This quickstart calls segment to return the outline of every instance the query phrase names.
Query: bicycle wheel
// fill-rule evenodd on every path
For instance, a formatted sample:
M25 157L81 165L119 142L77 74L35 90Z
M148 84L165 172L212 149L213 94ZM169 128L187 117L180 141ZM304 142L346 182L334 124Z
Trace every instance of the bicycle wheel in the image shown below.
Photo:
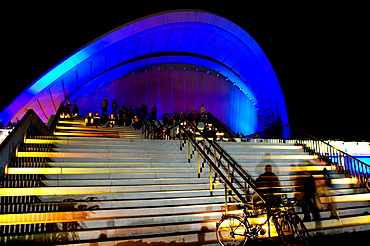
M289 244L289 242L291 238L287 235L284 233L283 226L283 220L280 218L276 217L272 217L272 221L274 225L275 229L279 236L282 241L282 243L286 246L290 246L292 245L291 241ZM291 226L288 227L291 228Z
M302 244L303 246L307 246L309 245L310 237L309 233L306 227L301 219L296 214L294 220L294 225L293 229L295 230L295 235L296 233L297 237Z
M248 231L248 229L241 219L241 218L233 216L228 216L222 219L221 219L217 225L217 229L216 233L218 241L219 241L220 245L225 246L241 246L245 245L245 244L248 239L247 235Z
M286 245L293 245L294 241L294 236L295 238L294 231L294 225L287 215L284 215L280 220L279 218L279 222L284 239Z

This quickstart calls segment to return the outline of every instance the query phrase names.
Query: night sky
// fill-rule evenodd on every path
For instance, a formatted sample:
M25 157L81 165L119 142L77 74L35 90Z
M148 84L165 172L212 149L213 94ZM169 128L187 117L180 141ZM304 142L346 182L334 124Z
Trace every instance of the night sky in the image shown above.
M100 2L82 1L52 1L48 6L33 3L22 4L18 2L6 3L1 18L2 56L3 60L1 68L2 82L0 93L0 111L4 108L31 83L59 62L81 47L109 31L138 18L164 11L176 9L200 9L217 14L239 25L257 42L265 53L273 67L280 83L285 97L290 123L319 138L355 141L365 140L370 141L369 118L370 107L369 92L369 78L367 74L369 63L369 19L366 4L347 3L331 5L312 1L305 4L300 1L283 1L288 3L275 3L280 1L258 1L258 4L250 1L225 1L219 5L216 0L207 4L192 4L188 1L181 5L138 2L104 1Z

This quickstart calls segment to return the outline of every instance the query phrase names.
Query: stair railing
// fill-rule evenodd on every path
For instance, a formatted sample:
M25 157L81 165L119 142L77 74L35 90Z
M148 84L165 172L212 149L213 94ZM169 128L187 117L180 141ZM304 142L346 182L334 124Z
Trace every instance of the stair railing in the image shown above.
M54 134L58 123L60 118L60 116L64 109L64 104L65 103L61 102L58 108L58 109L55 114L52 118L51 123L50 121L49 127L51 135L53 135Z
M237 133L236 133L232 130L226 125L216 117L212 114L210 113L206 113L205 118L206 118L206 122L209 123L217 125L218 130L219 130L225 134L225 138L234 138L234 139L239 137Z
M225 185L225 197L233 197L243 204L250 203L250 195L254 192L259 195L262 201L265 201L265 197L257 188L252 177L242 168L216 143L204 136L202 132L194 125L185 119L184 123L177 122L179 129L180 149L182 149L183 143L182 145L183 136L184 134L188 143L188 161L190 162L191 157L190 150L190 143L197 152L210 167L210 176L214 173L213 183L218 177ZM202 136L203 141L199 142L194 138L195 134ZM190 126L193 131L193 133L186 129L186 126ZM210 182L210 188L212 192L213 186ZM198 164L199 166L199 159Z
M36 135L36 134L45 135L50 135L50 131L45 124L31 108L26 113L7 137L0 145L0 173L1 177L3 176L5 167L9 164L13 157L15 157L16 152L23 142L27 134L31 134Z
M0 187L4 188L23 187L35 187L44 186L42 180L44 176L40 174L8 174L8 168L15 167L28 167L32 168L43 167L44 163L46 163L46 157L17 157L16 154L19 149L25 151L43 151L50 147L46 144L41 146L28 146L27 148L23 145L26 138L38 136L50 136L51 134L50 130L31 108L22 118L13 130L0 146L0 170L1 174ZM53 210L54 205L45 205L40 203L40 199L35 196L28 196L15 193L14 195L4 196L0 196L0 213L17 213L21 212L26 213L31 211L34 209L49 211ZM47 229L43 224L31 225L23 224L21 225L5 225L0 228L0 234L5 235L8 233L12 233L19 234L33 232L43 232Z
M285 125L271 129L244 136L244 141L251 141L254 139L255 141L274 142L287 142L302 146L305 151L313 155L316 155L319 159L324 161L338 170L338 173L342 173L351 178L356 179L363 188L370 178L370 165L342 151L294 126L286 125Z

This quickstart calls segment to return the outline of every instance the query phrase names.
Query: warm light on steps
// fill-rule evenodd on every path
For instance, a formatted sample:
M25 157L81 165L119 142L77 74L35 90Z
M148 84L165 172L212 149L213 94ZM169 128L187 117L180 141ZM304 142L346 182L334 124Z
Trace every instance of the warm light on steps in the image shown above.
M31 196L54 195L64 195L87 194L97 194L120 193L153 192L161 191L164 192L184 191L201 190L209 190L209 184L168 184L166 185L139 185L107 186L88 186L80 187L82 186L48 187L31 187L9 188L0 188L0 197L5 196ZM223 190L223 186L219 185L219 190ZM215 189L218 189L216 185Z
M107 151L104 152L106 153L87 153L59 152L17 152L17 157L51 157L49 158L58 157L66 157L87 158L85 157L94 158L113 158L123 156L129 154L127 153L111 153ZM317 159L317 156L305 155L271 155L271 159L297 160L302 160ZM248 155L249 160L250 159L261 159L261 155ZM164 154L158 153L159 154L154 153L150 153L150 155L157 155L159 156Z
M26 139L26 143L33 143L40 144L44 143L60 145L61 152L51 152L53 156L49 156L47 157L76 158L72 155L77 155L76 160L70 159L71 162L64 163L59 161L56 163L50 162L49 165L55 165L55 167L45 169L41 168L42 172L35 169L13 168L8 168L8 173L16 174L21 173L37 173L54 174L53 172L59 176L52 176L55 177L63 177L69 174L73 175L90 174L96 178L101 176L100 174L102 170L104 174L116 174L116 170L119 173L124 170L133 169L136 161L143 163L152 164L152 163L142 158L137 158L130 156L132 159L132 163L120 163L118 158L127 159L126 157L123 157L123 153L66 153L72 150L62 149L69 147L66 145L76 145L68 148L75 148L80 146L87 149L91 146L101 145L108 149L111 148L119 148L120 146L129 145L128 142L121 141L124 139L112 138L100 138L91 136L87 137L67 136L58 135L58 139L45 140L41 139ZM121 193L132 194L138 193L138 194L162 192L162 194L167 196L171 192L180 192L177 190L173 190L165 191L167 185L144 185L146 188L136 190L129 185L125 186L105 186L85 187L75 183L76 186L50 187L35 187L38 188L46 188L37 190L41 194L38 196L44 196L55 197L59 196L58 199L63 199L63 195L79 196L83 197L87 194L96 194L96 196L111 196L106 193L111 193L113 197L116 192L119 197ZM243 147L253 149L250 151L264 151L272 148L279 155L271 153L270 159L276 160L275 163L281 163L286 165L286 166L279 166L279 173L285 172L304 171L322 171L324 166L300 166L301 162L295 168L288 167L284 161L285 160L293 160L290 162L294 163L294 160L308 160L317 159L317 156L306 155L306 153L287 155L282 154L287 150L293 150L292 153L298 153L295 151L301 149L301 147L292 145L284 145L257 143L240 143L241 148L236 151L240 151ZM118 220L122 217L118 216L120 214L114 214L114 217L108 216L106 210L85 211L74 211L69 215L87 223L105 223L103 227L107 225L107 221L112 220L110 219ZM110 238L123 235L141 235L145 235L145 229L141 231L138 227L128 228L104 228L104 230ZM357 223L370 224L368 216L355 216L349 219L341 222L333 220L332 224L328 223L324 223L323 226L334 227L355 226ZM336 194L334 197L336 202L342 202L369 201L369 195L364 194L342 195ZM101 228L95 230L86 228L86 230L78 231L76 235L82 239L86 238L88 240L98 238L101 232ZM221 216L221 212L210 212L208 213L201 213L189 214L189 216L205 219L206 218L201 216L209 216L209 218L215 218L215 220L208 224L210 229L214 229L216 222ZM157 233L159 234L174 230L181 233L182 232L179 228L174 229L173 226L153 225L155 228L153 233ZM353 184L354 180L347 178L334 178L332 183L339 184ZM37 153L36 156L44 155L47 156L46 152L19 152L19 157L24 156L33 157L33 153ZM264 156L253 154L246 154L247 158L254 159L257 165ZM108 162L113 162L112 165L128 165L128 169L108 167L109 163L103 163L106 158L109 158ZM97 162L80 163L76 163L79 160L84 160L81 158L95 158ZM129 214L137 220L144 219L143 215ZM165 141L161 140L160 144L154 144L158 147L173 141ZM222 195L223 193L222 185L220 185L221 189L216 189L218 195ZM140 142L136 140L131 144L140 144L144 146L144 141ZM111 209L110 212L115 211L119 211L118 213L125 214L120 209ZM179 191L185 193L190 191L185 187ZM120 129L119 135L121 138L125 134L129 136L127 133L123 133ZM201 225L206 223L199 223L195 226L198 231ZM72 128L66 127L61 127L60 130L67 130ZM106 132L111 132L117 130L114 128L112 129L107 129ZM84 165L95 165L90 168L85 168ZM292 181L282 181L282 184L288 184ZM154 187L160 189L156 191L149 189ZM134 169L136 170L142 170L150 168L146 167L144 168ZM171 208L163 207L163 211L166 211ZM79 129L76 128L72 130L82 130L83 127L78 127ZM91 190L98 188L98 192L96 193ZM179 224L178 227L186 227L186 225ZM315 177L322 178L322 175L315 175ZM114 150L100 151L98 152L108 152ZM326 199L320 198L323 199L323 203L327 203ZM208 186L204 186L208 192L209 194ZM0 188L0 194L6 194L2 191ZM330 170L331 170L331 166L325 166ZM186 168L191 172L195 172L189 168ZM279 150L285 150L280 153L277 152ZM187 228L184 233L189 233ZM73 168L68 166L77 165ZM126 219L127 219L127 215L122 216ZM24 189L22 188L11 188L14 189ZM94 184L94 179L90 181ZM63 194L63 192L67 192L69 194ZM97 219L92 219L95 215ZM67 213L65 212L55 212L58 213ZM128 190L122 190L128 187ZM157 168L154 163L153 167ZM288 177L286 174L283 178ZM233 143L225 143L231 145ZM93 150L85 150L89 152ZM74 160L76 164L72 164ZM100 164L102 168L98 168ZM141 201L133 201L137 203ZM85 213L89 213L88 217ZM272 236L276 236L274 232ZM92 128L93 132L96 129ZM182 198L186 201L187 198ZM144 220L143 223L147 226ZM214 232L211 233L214 237ZM139 174L146 174L144 172ZM10 194L12 191L8 190ZM114 225L117 226L116 221ZM151 239L155 241L158 239ZM137 135L133 134L132 137ZM186 186L190 187L187 183ZM70 123L68 120L66 123ZM307 161L301 161L302 163ZM65 216L65 214L59 216ZM98 169L103 169L99 171ZM159 188L161 186L164 188Z
M122 245L142 245L168 245L168 246L176 244L185 245L183 242L193 242L198 243L201 236L206 243L210 241L215 242L215 220L207 220L203 221L197 221L185 223L176 223L164 224L152 227L150 226L141 226L139 225L132 228L126 226L115 228L101 228L86 230L79 230L56 232L46 232L42 234L37 234L31 235L31 238L37 238L41 241L46 238L56 238L61 232L65 236L73 237L78 239L77 241L61 242L62 243L53 242L53 245L84 245L88 246L95 245L103 246ZM98 239L102 233L106 235L109 241L90 242L88 241Z
M106 209L84 210L72 211L54 212L32 213L22 213L0 214L0 225L32 224L41 223L56 223L78 221L98 220L119 219L128 219L138 217L167 216L169 215L174 216L178 216L190 214L193 216L198 216L202 217L209 216L221 215L220 208L221 204L210 204L194 205L182 205L166 207L142 208L126 208Z
M75 120L77 121L73 120L60 120L59 119L58 124L63 124L78 125L85 125L85 122L81 120L79 121Z
M82 152L83 153L75 152L22 152L18 151L16 154L16 157L40 157L61 158L85 158L106 159L122 158L127 159L150 159L150 157L146 157L138 156L137 154L133 153L134 154L128 153L113 153L106 151L104 153L102 149L101 152L90 153L86 153ZM163 157L163 154L157 153L159 154L153 153L149 153L145 155ZM172 155L176 156L176 154L169 154L167 155ZM130 155L133 156L137 156L135 157L130 157ZM179 155L183 153L178 154Z
M52 167L32 168L28 168L6 168L5 174L118 174L141 173L169 173L174 171L172 167L161 167L151 168L145 167L139 168L126 167L121 167L113 168L115 167L107 168L80 168L58 167ZM176 167L176 172L191 172L196 173L197 169L196 167L190 168L192 167Z

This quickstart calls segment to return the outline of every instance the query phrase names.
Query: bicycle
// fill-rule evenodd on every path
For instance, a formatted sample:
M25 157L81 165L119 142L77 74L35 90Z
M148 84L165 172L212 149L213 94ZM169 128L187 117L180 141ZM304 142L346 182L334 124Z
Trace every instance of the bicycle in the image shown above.
M284 232L285 240L287 243L287 245L292 245L295 243L300 243L304 246L308 246L310 242L310 236L308 231L302 220L295 211L295 207L299 204L299 200L294 198L286 199L282 206L283 206L282 215L283 219L281 225Z
M217 224L216 229L216 233L219 244L223 246L243 246L250 240L255 240L263 236L268 232L268 239L271 240L271 223L273 224L276 232L285 246L289 246L298 241L304 246L308 246L308 239L309 235L306 228L301 220L294 210L294 205L296 205L289 200L283 204L279 201L278 203L269 201L265 203L252 204L245 204L237 206L243 211L243 215L229 214L223 214L222 218ZM260 223L252 223L253 220L261 221L261 216L266 218ZM258 211L257 213L253 213L252 211Z

